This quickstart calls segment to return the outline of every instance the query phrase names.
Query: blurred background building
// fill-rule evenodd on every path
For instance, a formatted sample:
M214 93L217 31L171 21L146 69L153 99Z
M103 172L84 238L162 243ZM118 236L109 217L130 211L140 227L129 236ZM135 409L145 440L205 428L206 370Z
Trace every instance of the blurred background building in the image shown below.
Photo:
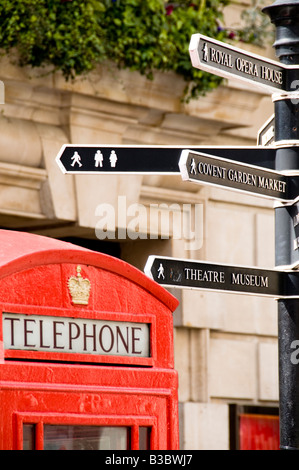
M41 70L13 65L6 55L1 60L1 79L5 86L5 104L1 105L0 128L0 227L29 232L65 240L118 257L143 270L147 257L151 254L269 268L274 267L274 203L260 198L184 182L179 176L63 175L54 159L63 144L159 145L206 146L256 146L257 131L273 113L272 96L235 81L228 81L205 96L184 104L182 99L185 82L173 73L156 73L153 82L135 72L119 70L112 64L100 66L85 77L76 79L74 83L66 82L60 74L46 75ZM243 444L248 437L264 448L277 446L278 382L277 321L275 300L251 296L213 293L204 291L178 290L171 292L180 299L180 306L174 314L175 336L175 366L179 374L180 434L181 449L233 449L252 444ZM140 236L133 240L128 236L114 239L98 240L95 228L99 222L98 205L111 204L118 212L120 196L127 206L140 203L147 211L139 227ZM161 209L163 203L163 216L173 221L172 204L179 205L181 211L188 206L190 221L195 220L194 209L201 206L200 245L189 247L185 240L164 236L162 224L156 227L155 235L151 237L148 212ZM227 25L237 24L247 1L232 3L225 11ZM272 48L261 49L241 43L241 47L274 59ZM258 443L258 425L265 426L264 441ZM126 224L131 220L129 216L115 218Z

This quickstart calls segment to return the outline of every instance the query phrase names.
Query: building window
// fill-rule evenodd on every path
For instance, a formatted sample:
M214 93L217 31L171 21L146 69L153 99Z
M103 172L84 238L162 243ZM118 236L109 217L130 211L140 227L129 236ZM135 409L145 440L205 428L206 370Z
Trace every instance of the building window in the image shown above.
M231 450L279 450L279 423L278 408L231 405L230 408L230 446Z

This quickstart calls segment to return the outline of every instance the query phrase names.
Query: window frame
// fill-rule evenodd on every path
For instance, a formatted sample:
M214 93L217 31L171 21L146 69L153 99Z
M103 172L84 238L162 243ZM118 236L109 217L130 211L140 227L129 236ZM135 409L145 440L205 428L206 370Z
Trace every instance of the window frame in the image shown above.
M156 431L157 425L157 419L153 416L130 416L124 415L120 416L67 414L55 413L32 413L16 412L14 415L16 426L16 431L15 446L16 450L23 450L23 428L24 424L33 424L35 427L34 450L44 450L44 425L49 425L53 424L58 425L103 426L127 427L130 428L130 440L131 448L128 450L139 450L139 427L150 427L150 449L154 449L157 444L157 435Z

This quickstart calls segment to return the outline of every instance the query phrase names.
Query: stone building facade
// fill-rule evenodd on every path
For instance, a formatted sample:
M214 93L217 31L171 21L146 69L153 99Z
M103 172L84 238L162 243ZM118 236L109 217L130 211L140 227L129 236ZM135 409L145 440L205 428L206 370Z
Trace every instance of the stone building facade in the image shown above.
M181 101L185 82L171 73L157 73L152 82L134 72L119 71L111 63L101 66L84 78L68 83L58 74L52 75L43 70L20 69L6 57L1 60L1 79L5 86L5 104L1 105L0 124L0 224L2 228L15 229L68 240L117 256L143 270L147 257L152 254L268 268L274 267L274 217L273 202L256 197L185 182L179 176L63 175L54 160L63 144L159 145L206 146L256 146L257 131L274 111L271 96L231 80L209 94L187 104ZM180 432L182 449L231 449L231 406L278 407L277 317L275 300L250 296L186 290L172 292L180 298L180 305L174 315L175 333L175 366L179 374ZM139 235L134 241L130 236L101 241L96 236L96 228L99 221L98 205L109 204L117 211L123 209L120 200L128 206L137 203L146 208L146 214L139 222ZM167 236L160 225L156 227L154 237L149 226L149 211L161 210L162 204L165 217L171 217L172 205L176 203L182 211L186 206L193 221L195 207L201 207L200 239L198 246L188 247L185 240ZM240 17L241 5L234 4L226 15L232 24ZM119 223L117 228L125 231L130 215L116 218ZM274 58L270 49L255 52Z

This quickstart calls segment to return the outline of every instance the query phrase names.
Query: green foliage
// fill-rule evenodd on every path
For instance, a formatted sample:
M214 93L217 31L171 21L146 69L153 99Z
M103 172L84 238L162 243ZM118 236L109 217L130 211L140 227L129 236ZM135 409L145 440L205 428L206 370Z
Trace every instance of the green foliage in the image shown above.
M66 78L79 74L91 69L97 61L105 56L105 48L103 42L104 32L98 20L105 10L104 4L96 0L81 1L75 0L73 2L63 3L59 0L0 0L0 47L7 52L13 48L17 50L20 65L29 65L36 67L47 64L53 65L55 69L60 69Z
M189 56L188 50L191 34L199 32L220 40L227 40L232 33L219 27L222 17L222 10L229 0L184 0L169 4L161 0L0 0L0 47L3 53L16 53L16 59L20 65L29 65L33 67L51 65L54 71L59 69L67 80L92 70L95 65L109 59L116 63L119 68L127 68L138 71L151 79L156 70L165 71L172 70L184 77L187 83L188 97L195 97L219 85L220 78L193 68ZM250 41L251 28L247 35Z

